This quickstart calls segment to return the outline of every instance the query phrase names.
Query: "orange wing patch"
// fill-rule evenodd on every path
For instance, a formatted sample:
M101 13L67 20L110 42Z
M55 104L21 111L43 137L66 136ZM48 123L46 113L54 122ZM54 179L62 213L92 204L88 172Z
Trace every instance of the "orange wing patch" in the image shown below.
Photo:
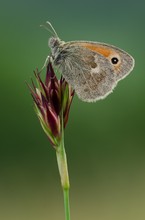
M84 47L96 52L99 53L105 57L108 58L114 55L115 57L116 55L116 54L112 49L103 47L103 46L96 45L89 43L84 43L86 42L82 43L81 42L81 46L85 46ZM121 62L120 62L116 65L114 65L114 68L117 72L120 67L121 63Z
M95 51L101 54L106 57L108 57L112 52L112 50L99 46L93 45L95 44L87 43L81 43L81 45L93 51Z

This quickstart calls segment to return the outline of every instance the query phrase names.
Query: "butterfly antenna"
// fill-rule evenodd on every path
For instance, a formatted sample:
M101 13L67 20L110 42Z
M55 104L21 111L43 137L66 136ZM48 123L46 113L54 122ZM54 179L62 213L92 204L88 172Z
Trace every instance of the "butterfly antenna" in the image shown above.
M40 25L40 27L42 27L49 31L51 34L57 38L58 38L58 36L56 32L51 23L47 21L46 23L48 26L48 27L45 25Z
M48 31L53 35L54 35L54 33L44 25L40 25L40 27L42 27Z
M49 21L46 21L46 22L48 25L52 30L55 36L58 38L58 37L57 33L52 25Z

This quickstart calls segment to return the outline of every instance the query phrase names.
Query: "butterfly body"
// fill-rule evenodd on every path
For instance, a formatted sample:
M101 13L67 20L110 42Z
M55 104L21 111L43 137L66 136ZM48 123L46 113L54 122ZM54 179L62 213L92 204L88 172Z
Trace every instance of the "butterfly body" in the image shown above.
M49 39L49 46L51 50L52 55L51 55L54 66L55 66L60 70L63 75L65 79L75 90L79 98L83 101L89 102L93 102L104 98L113 91L114 88L117 84L117 82L125 77L130 73L134 66L134 59L129 54L122 50L114 46L108 44L96 42L86 41L74 41L66 42L62 41L57 37L53 37Z

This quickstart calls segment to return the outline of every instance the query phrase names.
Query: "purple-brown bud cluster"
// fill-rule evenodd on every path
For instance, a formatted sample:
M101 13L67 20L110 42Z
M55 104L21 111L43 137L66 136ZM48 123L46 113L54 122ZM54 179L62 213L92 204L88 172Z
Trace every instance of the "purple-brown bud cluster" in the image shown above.
M33 81L32 82L32 86L28 85L35 104L35 109L43 129L48 137L53 146L55 147L59 144L62 132L62 128L66 128L65 127L67 123L71 104L74 95L74 91L61 75L61 77L59 81L56 76L52 67L52 63L51 65L50 61L47 67L46 76L44 81L41 79L40 74L38 70L34 71L34 72L36 78L37 86L35 85Z

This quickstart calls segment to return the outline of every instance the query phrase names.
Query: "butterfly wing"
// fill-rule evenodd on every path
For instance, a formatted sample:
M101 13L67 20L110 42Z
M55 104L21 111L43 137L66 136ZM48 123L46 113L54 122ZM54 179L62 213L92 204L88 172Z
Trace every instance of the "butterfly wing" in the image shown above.
M116 73L116 80L118 81L124 78L125 77L133 70L135 61L134 60L132 56L123 50L112 45L106 44L105 43L89 42L89 41L87 42L83 41L85 42L80 42L80 45L90 50L98 53L103 55L103 57L109 60L113 68L115 73ZM112 58L118 59L118 62L116 63L112 63Z
M101 99L105 98L108 94L112 92L113 89L116 85L118 81L128 75L133 67L133 58L125 52L115 47L108 45L92 42L85 42L71 42L66 44L61 52L60 52L58 61L60 70L68 83L72 86L80 99L84 101L91 102ZM116 65L112 65L111 58L117 58L120 62Z

